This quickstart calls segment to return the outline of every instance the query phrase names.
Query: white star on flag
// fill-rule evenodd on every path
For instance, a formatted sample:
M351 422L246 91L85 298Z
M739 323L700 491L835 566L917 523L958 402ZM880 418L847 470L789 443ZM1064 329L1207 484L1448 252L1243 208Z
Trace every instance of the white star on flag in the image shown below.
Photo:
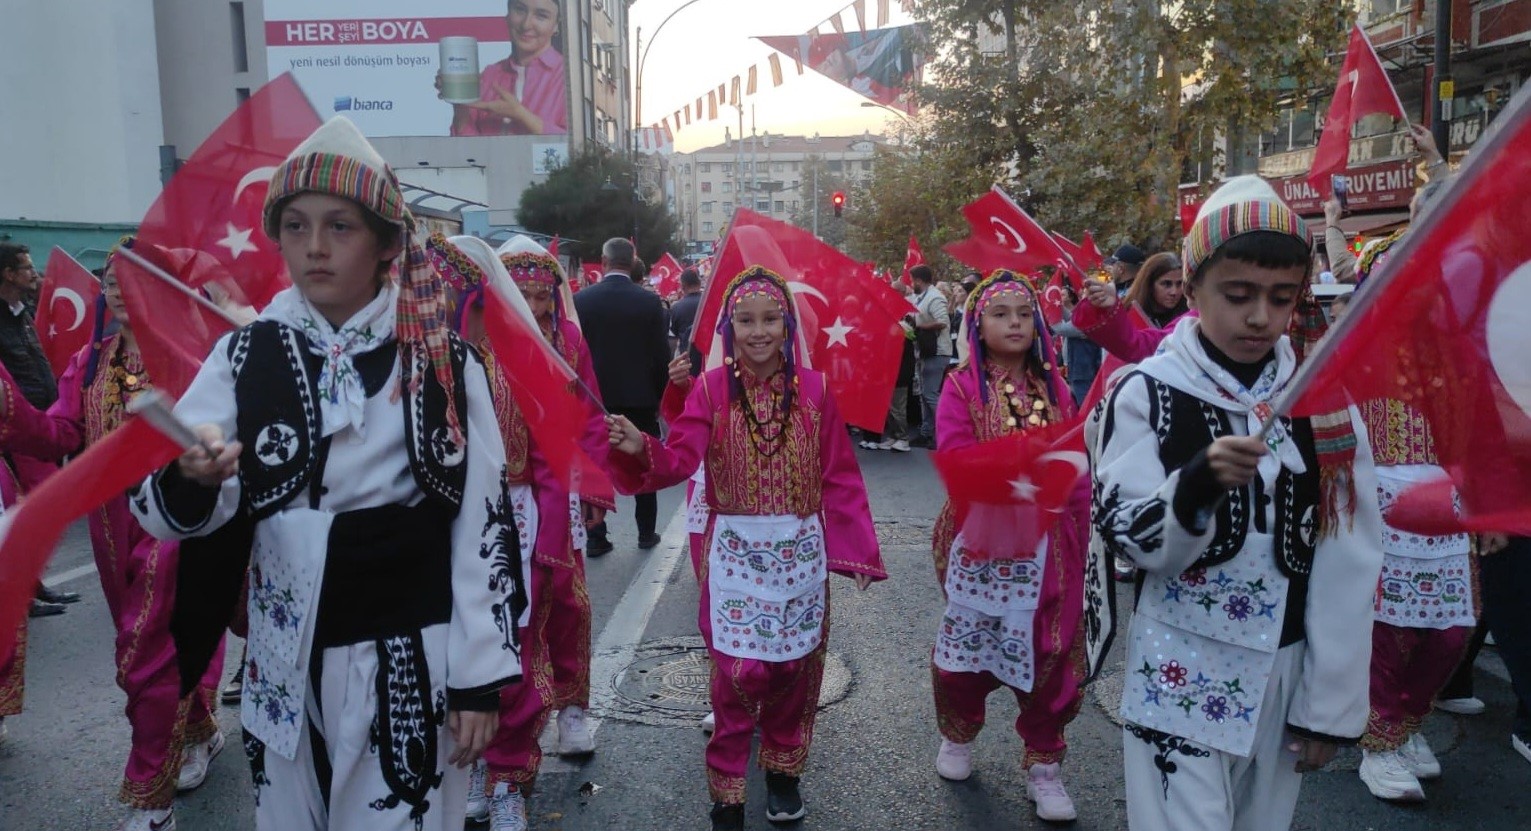
M995 235L999 244L1009 247L1013 245L1013 242L1005 232L1001 230L996 230Z
M1039 489L1028 476L1022 475L1008 483L1011 485L1013 495L1016 499L1027 502L1035 502Z
M260 249L249 240L254 229L239 229L232 223L226 223L227 236L215 243L226 248L230 251L232 259L237 260L244 252L256 252Z
M844 324L843 318L837 316L834 324L823 329L828 338L827 348L837 345L848 347L847 336L855 328Z

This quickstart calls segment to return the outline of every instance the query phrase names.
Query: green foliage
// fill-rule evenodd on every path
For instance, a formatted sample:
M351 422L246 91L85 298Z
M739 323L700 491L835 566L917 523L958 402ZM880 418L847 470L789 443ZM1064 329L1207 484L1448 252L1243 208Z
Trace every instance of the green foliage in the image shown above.
M936 53L919 94L925 114L918 145L928 148L917 172L891 164L878 170L937 186L950 181L949 153L982 171L1004 171L1000 182L1011 192L1030 191L1032 211L1044 225L1075 238L1092 229L1103 247L1130 240L1150 248L1169 246L1179 237L1177 187L1186 169L1221 174L1227 162L1221 149L1226 137L1253 136L1270 127L1293 91L1327 91L1336 72L1327 54L1343 50L1352 5L1334 0L1112 0L1087 5L1036 0L924 0L918 8L930 27ZM948 148L932 156L929 147Z
M812 155L803 159L801 171L801 192L804 196L798 209L794 210L788 218L790 223L809 231L814 230L815 180L817 184L818 218L817 225L819 239L844 251L847 237L848 224L856 212L864 209L865 200L855 184L841 171L832 171L823 156ZM847 194L842 217L835 217L831 197L837 190Z
M639 256L651 265L667 251L676 253L674 218L664 207L635 197L633 189L634 173L631 161L599 148L593 148L573 157L568 164L550 174L545 182L531 186L523 191L517 215L518 222L530 230L561 237L560 253L569 253L584 261L598 261L602 244L611 237L633 237L636 217Z

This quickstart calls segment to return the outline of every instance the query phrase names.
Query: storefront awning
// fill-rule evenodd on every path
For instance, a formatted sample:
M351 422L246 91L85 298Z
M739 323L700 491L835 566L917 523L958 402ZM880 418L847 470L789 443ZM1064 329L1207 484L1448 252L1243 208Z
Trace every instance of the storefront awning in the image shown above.
M1371 236L1381 232L1388 232L1400 225L1406 224L1409 220L1409 211L1383 211L1349 215L1342 218L1339 226L1349 239L1361 234ZM1321 216L1307 218L1311 232L1321 241L1325 228L1325 219Z

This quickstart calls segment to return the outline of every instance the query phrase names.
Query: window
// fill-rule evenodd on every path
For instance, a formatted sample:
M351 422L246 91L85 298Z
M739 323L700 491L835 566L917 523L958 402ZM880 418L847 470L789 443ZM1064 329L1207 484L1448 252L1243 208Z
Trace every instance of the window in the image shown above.
M245 103L250 97L251 92L249 88L245 87L241 87L235 89L236 97L236 102L241 105Z
M771 211L771 201L768 199L756 199L755 208L758 212L767 213Z
M714 233L714 223L708 221L702 223L702 230L704 234L710 234Z
M249 71L249 62L247 46L245 14L243 2L231 2L230 6L232 41L233 47L232 58L235 72L242 73Z
M701 203L701 213L706 214L712 214L714 207L714 201L706 201Z
M780 213L785 212L785 202L780 200L776 200L774 204L774 208L775 212Z
M701 193L712 193L712 182L708 181L703 181L701 184Z
M792 164L792 170L797 173L801 168L801 162L795 160Z
M799 190L801 184L800 180L792 180L789 190Z
M838 172L842 171L843 163L841 160L830 160L827 164L828 170L832 172Z
M773 172L783 172L785 169L785 164L781 162L777 162L772 165Z
M733 212L734 206L733 202L729 201L724 201L722 204L722 212L725 214L729 214Z
M728 193L732 192L732 183L728 181L721 182L721 191L724 193Z
M861 161L860 166L861 170L866 171L870 171L872 168L872 161L869 159Z
M711 172L711 164L703 162L698 164L698 172L702 173L706 173Z
M800 209L800 200L792 200L791 203L791 207L794 212Z

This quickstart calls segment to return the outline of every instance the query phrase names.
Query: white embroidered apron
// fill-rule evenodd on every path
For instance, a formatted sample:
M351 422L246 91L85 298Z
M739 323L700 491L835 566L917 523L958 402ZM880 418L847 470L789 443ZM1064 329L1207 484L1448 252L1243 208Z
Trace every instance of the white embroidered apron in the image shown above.
M1025 559L978 559L966 554L962 533L953 542L944 585L948 601L936 639L933 660L938 668L953 672L989 672L1005 684L1029 692L1034 684L1035 664L1034 639L1035 621L1047 559L1048 537L1041 539L1036 556Z
M710 511L706 499L705 465L701 465L690 479L692 485L686 508L686 533L691 534L701 534L706 532L706 526Z
M713 647L727 655L773 662L791 661L811 653L822 641L827 599L826 590L827 567L822 526L818 515L802 518L790 515L752 516L719 514L715 520L709 556L708 572Z
M1396 465L1376 467L1379 500L1383 513L1383 546L1384 560L1377 595L1376 620L1400 627L1434 629L1476 625L1473 603L1470 541L1466 534L1427 536L1399 530L1386 522L1386 512L1402 492L1414 485L1444 476L1444 470L1434 465Z

